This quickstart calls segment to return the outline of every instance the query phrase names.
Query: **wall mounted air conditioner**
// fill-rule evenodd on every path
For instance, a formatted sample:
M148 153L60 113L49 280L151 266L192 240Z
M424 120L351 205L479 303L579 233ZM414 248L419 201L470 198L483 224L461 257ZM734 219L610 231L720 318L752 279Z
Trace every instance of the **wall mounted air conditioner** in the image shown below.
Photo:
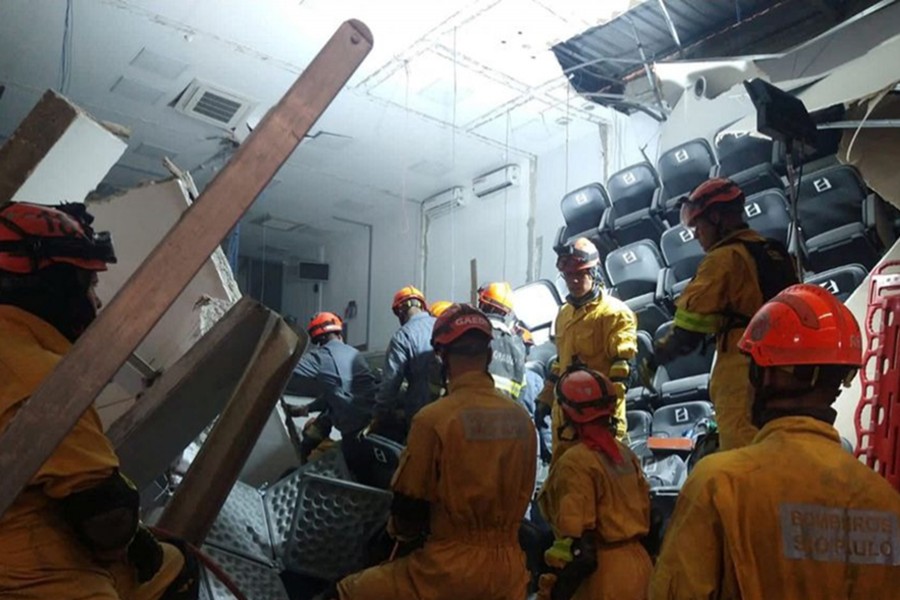
M480 176L474 179L472 183L473 193L479 198L506 188L518 184L520 169L518 165L512 164Z
M433 218L447 213L454 209L465 206L466 202L463 187L457 186L434 195L424 200L423 205L423 209L427 218Z

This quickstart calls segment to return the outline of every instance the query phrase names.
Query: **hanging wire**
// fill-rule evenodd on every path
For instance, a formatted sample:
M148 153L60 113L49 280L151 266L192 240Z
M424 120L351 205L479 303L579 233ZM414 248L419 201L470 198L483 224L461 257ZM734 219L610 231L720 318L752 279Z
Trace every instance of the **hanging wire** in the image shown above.
M405 60L403 65L405 79L404 90L404 113L403 130L400 142L401 188L401 212L403 219L403 224L402 233L408 233L410 228L409 214L407 204L407 153L409 129L409 92L410 84L409 61Z
M569 132L570 110L570 97L571 85L567 79L566 90L566 101L565 124L565 188L564 193L568 193L569 189Z
M452 34L452 49L453 53L452 70L452 118L451 141L451 160L452 172L455 172L456 166L456 139L457 129L456 125L457 115L457 28L454 26ZM455 231L455 206L451 202L450 209L450 274L451 280L450 297L456 299L455 289L456 281L456 259L455 244L456 240Z
M66 94L69 87L71 76L72 46L72 41L74 25L74 17L73 4L74 0L67 0L66 4L62 42L61 47L59 93Z
M507 280L508 243L508 227L509 223L508 202L509 187L504 189L504 209L503 232L503 255L502 269L503 281ZM505 157L504 164L509 164L510 131L511 127L511 115L510 110L507 110L506 115L505 148Z

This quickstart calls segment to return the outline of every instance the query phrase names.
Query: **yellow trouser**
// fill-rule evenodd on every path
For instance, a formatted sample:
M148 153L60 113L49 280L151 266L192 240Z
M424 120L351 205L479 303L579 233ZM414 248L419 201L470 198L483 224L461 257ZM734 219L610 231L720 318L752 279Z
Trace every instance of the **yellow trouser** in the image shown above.
M348 576L338 584L340 600L524 600L529 577L526 567L524 554L517 544L482 546L451 540L427 542L424 547L401 559Z
M578 589L571 600L645 600L648 596L650 579L652 571L652 562L643 546L637 540L610 547L600 547L597 552L598 560L597 569Z
M136 582L133 568L124 563L102 565L94 561L86 550L73 540L69 543L60 543L62 537L51 535L45 540L39 539L38 534L33 536L24 544L5 544L0 551L0 599L10 600L158 600L183 568L184 558L176 547L163 543L164 559L162 567L152 580L142 585Z
M749 358L734 350L717 354L710 381L710 397L715 407L721 450L735 449L749 445L759 430L751 423L751 388L749 380Z

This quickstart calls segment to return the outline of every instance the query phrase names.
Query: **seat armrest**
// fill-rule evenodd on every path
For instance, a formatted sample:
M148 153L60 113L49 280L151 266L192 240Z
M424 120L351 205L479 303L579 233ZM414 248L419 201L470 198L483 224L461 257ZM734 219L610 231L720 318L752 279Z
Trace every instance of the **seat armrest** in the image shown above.
M658 304L669 299L668 291L674 282L670 284L669 279L673 277L671 268L665 267L659 271L656 284L656 289L654 295L654 301Z
M720 164L715 164L710 167L709 173L709 179L720 177L722 172L722 168Z
M665 192L663 186L661 185L654 190L651 202L650 211L651 214L659 216L663 215L665 211Z
M598 228L598 231L611 234L613 232L615 225L615 219L616 215L614 206L610 206L603 211Z

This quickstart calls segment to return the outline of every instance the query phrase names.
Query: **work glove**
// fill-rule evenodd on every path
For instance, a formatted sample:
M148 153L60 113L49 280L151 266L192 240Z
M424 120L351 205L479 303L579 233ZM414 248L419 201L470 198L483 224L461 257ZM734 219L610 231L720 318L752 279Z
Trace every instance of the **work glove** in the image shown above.
M295 418L305 417L309 415L309 410L308 405L295 405L285 404L285 410L290 417Z
M134 536L127 549L127 558L130 565L135 569L138 582L142 584L152 580L163 564L163 550L160 544L153 534L142 525L139 525Z
M557 575L550 573L541 574L538 580L537 600L552 600L552 594L553 588L557 580Z
M545 563L552 568L561 570L573 560L572 548L573 538L557 538L551 547L545 551L544 556Z
M641 382L644 387L652 391L654 390L653 381L658 370L658 366L654 357L650 356L643 359L640 363L638 368Z

